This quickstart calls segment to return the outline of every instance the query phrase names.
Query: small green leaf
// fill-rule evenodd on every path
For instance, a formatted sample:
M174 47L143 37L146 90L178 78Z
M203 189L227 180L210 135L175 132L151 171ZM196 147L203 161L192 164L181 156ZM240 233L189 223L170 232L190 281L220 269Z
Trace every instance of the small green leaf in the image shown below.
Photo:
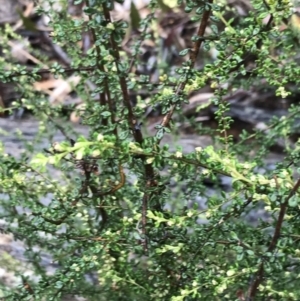
M204 10L204 6L202 5L196 9L196 14L198 15L202 15L202 14Z
M190 50L190 48L187 48L183 50L179 53L180 56L184 56L188 54Z
M119 137L120 140L124 140L128 137L129 133L129 131L127 130L123 130L125 131L120 132L118 137Z
M299 197L296 195L292 196L289 200L288 203L290 207L296 207L298 205L299 201Z
M251 250L250 250L245 251L249 254L247 255L253 256L254 254L255 253Z
M164 129L162 128L158 130L155 137L159 140L163 138L164 134Z
M186 13L190 13L193 9L192 7L186 6L184 10Z
M111 112L107 111L105 111L100 114L100 115L104 117L110 117L111 116Z
M213 24L210 26L213 32L213 33L217 35L219 33L218 28L215 24Z
M203 46L203 48L205 51L209 51L211 47L210 46L209 42L205 42Z
M235 240L239 240L239 239L236 233L232 231L230 233L231 238Z
M44 154L40 153L36 155L35 155L30 162L30 164L31 166L36 168L37 167L43 167L47 165L48 161L48 156L47 158Z

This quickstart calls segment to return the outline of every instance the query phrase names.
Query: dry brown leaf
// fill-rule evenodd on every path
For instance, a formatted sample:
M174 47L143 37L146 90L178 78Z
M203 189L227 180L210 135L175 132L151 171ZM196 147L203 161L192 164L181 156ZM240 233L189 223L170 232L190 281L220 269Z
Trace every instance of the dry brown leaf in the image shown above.
M75 76L75 75L70 77L66 80L62 81L60 85L55 88L50 95L50 96L49 100L51 104L55 104L57 102L63 102L66 97L73 89L73 87L77 85L80 81L81 77L79 76Z
M245 300L245 296L243 290L242 291L241 289L236 292L236 293L238 300L242 300L241 301Z
M45 81L39 82L35 82L34 85L35 90L44 92L48 94L50 94L53 92L50 90L60 86L64 81L63 79L56 79L52 78Z
M53 79L53 78L46 81L39 82L35 82L34 85L35 90L43 92L49 95L49 100L51 104L55 104L57 102L64 102L67 97L67 96L79 82L81 78L78 76L72 76L67 79Z
M125 0L123 4L115 3L114 7L114 11L112 12L112 16L113 20L117 21L118 20L123 20L129 22L130 20L130 8L132 0ZM147 0L135 0L133 1L136 7L139 12L140 17L143 19L149 14L152 12L147 8L147 4L150 2Z
M86 106L86 104L84 103L80 103L82 104L77 105L75 111L71 113L70 117L70 121L74 123L78 123L80 121L81 117L81 114L84 112L80 113L82 112L76 112L76 110L84 111Z
M48 68L48 66L43 64L42 62L33 56L26 50L25 49L26 46L25 43L20 42L16 42L8 41L8 45L12 48L12 56L21 62L25 62L28 60L30 60L36 64L41 66L43 68Z
M201 93L197 94L189 98L189 103L191 104L195 104L199 105L204 103L208 103L210 98L214 96L214 93Z

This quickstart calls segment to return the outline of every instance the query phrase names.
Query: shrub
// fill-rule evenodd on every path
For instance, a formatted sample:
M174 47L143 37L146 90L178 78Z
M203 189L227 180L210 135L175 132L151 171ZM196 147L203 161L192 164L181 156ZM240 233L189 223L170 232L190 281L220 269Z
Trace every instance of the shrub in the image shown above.
M38 12L50 18L51 38L70 56L70 66L55 61L47 70L38 65L31 71L9 60L9 39L21 39L8 24L2 31L5 60L1 60L1 81L17 83L23 96L9 110L28 107L41 123L36 141L26 143L26 152L17 157L6 154L3 146L0 166L1 200L1 213L6 222L2 231L12 234L26 246L26 257L35 277L22 275L22 268L15 269L21 279L19 285L1 289L5 300L61 300L67 296L78 296L93 300L299 300L298 276L299 272L299 206L298 189L300 182L297 178L298 146L288 139L297 132L299 107L297 103L290 106L288 115L271 119L263 130L243 131L235 140L230 132L233 120L229 115L231 103L226 96L238 89L261 89L262 85L282 98L297 96L300 70L297 61L297 34L287 27L284 31L280 25L291 16L290 1L252 1L252 8L245 17L239 17L236 11L232 20L224 17L235 8L222 1L178 1L178 5L171 10L167 1L151 1L148 7L153 12L142 19L135 5L131 3L131 16L128 22L112 20L113 1L83 1L73 2L83 10L85 18L71 18L67 10L68 1L62 1L65 6L60 12L54 8L54 1L49 1L49 7L40 5ZM52 106L45 95L33 89L33 83L49 72L57 77L67 78L71 72L81 79L73 88L86 106L77 108L77 114L89 131L89 135L79 135L61 123L63 106ZM186 17L197 29L191 38L191 46L185 49L169 48L169 58L157 53L158 62L155 69L160 78L151 78L149 68L143 68L142 44L149 39L160 45L155 26L173 11L181 18ZM214 117L218 128L213 130L195 123L195 118L185 118L182 108L189 95L208 85L214 90L208 103L198 108L200 112L209 106L215 108ZM186 151L185 145L176 147L173 139L168 144L163 139L176 133L178 120L191 121L198 136L213 134L214 142L206 147L199 144L193 151ZM146 104L157 109L164 117L157 123L153 136L144 129ZM284 141L284 159L268 169L264 160L280 139ZM44 150L38 149L40 138L53 134L53 128L62 131L65 140L54 143ZM42 263L44 254L49 254L56 268L52 274ZM41 52L34 50L42 64L50 65L49 59ZM121 46L126 33L130 52L123 51ZM225 190L219 180L230 178L230 189ZM256 214L256 225L251 224L247 218L250 212ZM86 48L80 43L84 34L92 44ZM260 219L256 211L262 207L268 216ZM180 53L180 66L176 67L173 56ZM205 183L209 178L214 187L213 193ZM198 198L205 199L205 206L199 209ZM210 49L217 53L216 57L208 56ZM52 200L46 204L40 200L44 197ZM141 95L140 89L147 89L146 96ZM175 41L169 33L172 46Z

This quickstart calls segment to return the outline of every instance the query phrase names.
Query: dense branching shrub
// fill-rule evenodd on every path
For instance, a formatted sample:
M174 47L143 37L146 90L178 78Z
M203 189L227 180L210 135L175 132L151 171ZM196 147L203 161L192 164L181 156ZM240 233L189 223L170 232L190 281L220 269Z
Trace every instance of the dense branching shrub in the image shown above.
M174 48L181 57L179 67L164 64L162 53L158 51L157 80L153 82L149 74L138 68L142 63L141 44L149 38L158 46L161 42L154 31L159 19L168 14L168 1L151 1L149 5L153 13L142 19L132 4L130 22L112 20L111 13L114 6L112 1L97 0L79 1L73 2L83 9L85 18L70 18L67 9L68 1L64 1L65 8L59 12L52 5L55 1L48 1L48 7L40 5L38 12L50 18L51 38L68 54L71 63L54 63L50 66L47 57L35 50L35 54L44 65L36 65L31 71L9 59L9 40L19 38L8 25L1 29L3 53L7 56L1 60L0 81L16 83L22 93L21 101L15 101L10 109L28 108L40 122L39 134L35 141L25 143L27 151L17 158L2 147L0 161L1 216L5 223L2 230L27 245L25 255L35 277L25 277L19 269L20 285L2 289L5 300L61 300L67 296L79 296L92 300L299 300L299 190L300 181L297 176L298 145L290 142L289 137L297 132L299 109L297 102L290 106L289 115L269 120L266 128L243 133L235 140L230 134L232 119L229 114L230 102L225 96L238 89L264 88L282 98L297 95L300 70L297 57L298 45L297 33L288 27L283 30L282 25L288 23L293 10L290 1L251 1L252 9L243 17L224 1L199 0L179 1L174 11L181 17L187 17L196 28L187 49ZM188 95L208 85L214 90L214 96L207 105L214 106L217 129L213 130L214 144L206 147L197 146L193 151L187 152L184 145L174 147L172 140L167 144L163 138L177 132L177 120L186 120L182 113L182 105L188 101ZM89 130L89 136L78 135L62 123L62 106L51 106L47 97L32 88L33 83L47 73L66 78L70 72L81 77L74 89L86 105L77 110L82 122ZM145 101L139 94L140 89L150 91L147 105L160 111L163 117L156 125L154 134L145 134ZM285 158L269 170L263 161L278 140L283 141ZM40 139L53 135L55 129L62 131L65 141L55 141L44 150L38 148ZM255 211L262 207L268 214L253 225L246 219L249 212ZM42 254L50 254L56 271L50 273L42 263ZM85 51L80 43L83 33L88 34L92 43ZM121 47L125 35L130 32L130 51L126 52ZM198 136L211 132L206 127L193 123ZM220 185L220 177L231 179L229 191ZM206 207L198 209L198 198L206 199ZM209 178L214 187L213 194L205 183ZM40 200L46 196L52 200L46 204ZM217 56L213 58L207 54L213 49ZM233 13L232 19L224 18L227 12Z

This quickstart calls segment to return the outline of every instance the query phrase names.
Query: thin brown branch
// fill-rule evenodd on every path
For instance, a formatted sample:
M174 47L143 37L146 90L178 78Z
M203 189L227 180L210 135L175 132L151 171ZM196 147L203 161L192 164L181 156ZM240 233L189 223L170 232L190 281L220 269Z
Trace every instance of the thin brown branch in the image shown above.
M200 39L204 37L205 31L208 24L209 19L211 12L211 10L205 10L203 14L201 22L198 29L197 36L199 39L196 40L193 46L193 48L190 55L191 65L191 67L194 67L198 56L201 45L202 45L203 39ZM207 2L211 4L213 1L211 0Z
M142 200L142 226L143 242L142 240L143 245L143 249L146 254L148 253L148 249L147 234L146 229L147 221L147 217L148 201L149 197L146 191L145 193Z
M133 133L135 141L142 145L143 141L143 136L139 125L136 117L133 111L133 107L131 103L129 93L127 88L126 75L122 72L120 70L119 66L121 63L118 45L114 39L113 34L110 37L111 48L115 59L117 72L119 77L119 82L123 97L123 102L128 111L127 120L130 127ZM147 220L147 216L146 216L148 205L148 201L151 197L153 193L148 192L149 188L156 186L155 175L153 167L151 164L147 164L146 160L146 156L141 155L141 159L143 160L145 173L147 181L146 188L142 202L142 232L144 236L143 238L145 242L147 238L146 228ZM106 22L110 23L111 21L110 13L105 4L102 7ZM147 243L144 244L144 252L147 253L148 249Z
M141 143L143 142L143 138L141 132L142 131L137 131L136 132L135 127L137 124L137 120L133 112L133 108L131 102L130 103L130 98L127 87L126 77L122 71L121 73L119 66L121 63L119 51L119 47L115 40L114 41L113 33L110 37L111 49L112 47L114 57L116 62L116 67L119 78L119 82L121 89L123 97L123 101L128 111L128 117L127 115L128 122L132 131L133 131L134 137L136 142ZM103 5L103 11L105 18L106 22L110 23L111 21L110 13L106 6L107 5Z
M225 215L221 221L216 224L211 226L207 229L206 230L206 238L201 244L197 251L193 254L193 257L196 257L202 250L204 246L209 240L213 234L212 230L215 229L217 229L219 227L226 221L230 218L239 214L244 211L244 210L253 200L251 196L243 205L238 208L236 207L230 212L229 212Z
M194 68L198 54L199 54L199 50L202 44L205 31L209 21L210 13L211 15L211 10L205 10L203 14L202 19L199 26L197 34L197 38L198 38L196 42L194 42L193 48L190 52L190 69ZM162 128L163 127L167 127L168 126L176 107L176 104L175 104L171 106L170 111L166 114L161 123ZM180 83L175 93L175 95L180 95L183 91L186 85L188 78L186 78L186 80ZM214 1L210 0L207 2L211 3Z
M94 42L95 49L97 54L97 66L100 71L100 72L104 73L104 68L102 64L101 63L101 51L99 45L96 44L96 33L94 28L92 26L89 30L92 35ZM104 91L99 93L100 103L103 106L107 105L106 104L106 99ZM106 92L108 91L107 82L106 78L105 80L104 78L104 83ZM107 120L105 119L103 123L105 125L107 125ZM91 17L89 14L89 19L91 22ZM88 6L88 3L85 4ZM111 113L112 115L112 110Z
M154 16L152 13L147 16L145 21L146 23L146 25L141 34L139 40L138 38L137 44L135 47L136 50L140 49L142 45L142 43L145 39L145 35L147 34L147 30L149 25L149 20L150 22L153 18ZM128 72L129 73L131 72L133 67L137 61L137 57L139 53L137 50L136 52L132 57L129 65Z
M294 196L300 186L300 178L299 178L293 188L290 192L286 199L280 206L280 210L278 218L273 236L269 246L267 250L267 252L273 252L276 247L278 241L280 237L282 225L284 220L284 216L285 216L287 210L288 202L292 196ZM248 291L248 296L247 301L253 301L257 292L258 287L261 283L263 279L264 269L264 265L263 261L260 265L258 272L256 274L255 278L250 287Z
M174 155L175 156L170 156L170 158L176 161L184 162L190 164L207 169L216 174L218 174L233 178L233 176L229 173L225 171L218 169L213 168L208 165L197 160L191 159L185 157L181 157L179 158Z
M280 236L280 232L282 227L282 225L287 208L288 202L295 194L299 188L300 186L300 178L299 178L283 204L281 204L281 208L278 219L273 237L268 249L268 252L270 252L274 250L276 246L278 240Z

